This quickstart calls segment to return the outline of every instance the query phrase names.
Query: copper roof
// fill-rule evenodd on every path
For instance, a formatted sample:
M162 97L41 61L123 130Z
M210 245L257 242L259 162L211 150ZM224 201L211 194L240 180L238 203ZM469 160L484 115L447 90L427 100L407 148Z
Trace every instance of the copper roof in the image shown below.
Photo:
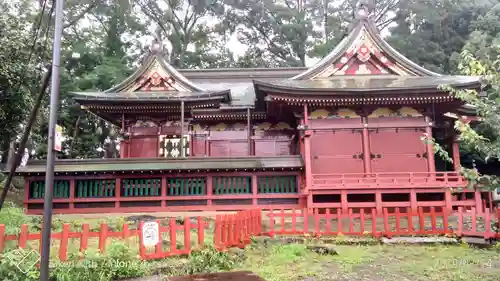
M461 76L429 76L425 77L411 76L395 76L372 75L368 76L337 76L327 79L301 80L293 80L279 81L272 83L258 81L254 81L254 85L260 90L274 92L278 92L290 94L301 94L303 95L309 93L330 95L343 94L341 95L350 94L377 93L383 94L386 93L393 93L396 91L404 91L405 94L420 93L425 90L429 90L433 92L438 92L441 85L447 85L457 87L462 87L473 88L480 87L480 82L477 77Z
M56 160L54 168L56 174L85 173L100 173L117 172L140 171L148 172L152 171L163 172L174 171L174 172L190 170L218 171L252 169L271 169L276 168L299 169L303 167L301 156L259 157L255 156L247 157L198 157L171 159L161 158L124 158L102 159L78 159ZM16 174L26 175L27 174L44 174L46 170L46 164L45 160L37 160L33 161L29 161L27 166L17 168Z

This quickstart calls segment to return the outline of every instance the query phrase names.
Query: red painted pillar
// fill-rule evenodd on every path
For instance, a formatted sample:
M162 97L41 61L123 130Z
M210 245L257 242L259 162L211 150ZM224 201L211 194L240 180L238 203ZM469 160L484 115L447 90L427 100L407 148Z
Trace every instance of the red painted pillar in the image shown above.
M128 141L124 140L123 139L120 143L120 158L128 158Z
M311 132L308 128L309 123L308 120L308 108L307 104L304 104L304 125L307 129L305 131L303 135L304 141L304 153L303 158L305 166L305 181L306 185L304 191L307 195L307 207L308 209L312 208L312 196L310 193L309 188L312 187L312 178L311 155L311 151L310 140Z
M370 154L371 156L370 147L369 132L367 126L368 126L367 121L367 117L362 117L362 122L364 126L363 129L362 133L363 151L363 155L364 155L363 159L364 165L364 169L366 174L370 174L371 172L371 159Z
M481 214L483 213L483 208L481 192L480 190L476 188L475 193L474 191L475 205L476 213Z
M435 163L435 154L432 142L427 144L427 148L428 158L427 156L429 171L432 175L436 172ZM425 120L427 124L426 128L425 128L427 136L428 139L432 139L432 123L431 119L427 116L426 115Z

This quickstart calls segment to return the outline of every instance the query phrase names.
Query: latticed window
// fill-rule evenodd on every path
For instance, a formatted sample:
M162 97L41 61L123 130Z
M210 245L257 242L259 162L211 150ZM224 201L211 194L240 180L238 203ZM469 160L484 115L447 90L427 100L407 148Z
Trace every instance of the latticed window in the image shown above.
M159 153L161 157L170 158L177 158L181 157L181 140L180 136L173 135L171 136L160 136L160 149ZM184 142L183 148L185 152L185 157L189 156L189 135L185 135L182 139Z

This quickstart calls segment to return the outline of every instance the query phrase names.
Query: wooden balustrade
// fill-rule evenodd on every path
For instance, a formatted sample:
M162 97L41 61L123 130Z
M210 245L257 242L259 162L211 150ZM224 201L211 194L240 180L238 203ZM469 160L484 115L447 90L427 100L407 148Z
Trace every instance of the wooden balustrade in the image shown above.
M66 177L56 180L55 193L59 195L54 198L54 212L59 213L88 213L111 212L137 212L207 210L240 210L258 207L266 208L273 207L295 208L300 206L303 194L299 194L299 172L284 172L240 172L236 177L234 173L220 173L208 174L197 173L190 175L158 175L96 176L88 175L75 178ZM42 179L32 179L29 184L30 188L29 193L25 200L25 206L28 214L38 214L42 212L44 187Z
M386 188L395 187L399 188L410 187L420 188L439 187L463 187L467 186L467 181L460 173L454 172L391 172L389 173L362 173L340 174L313 174L313 183L311 190L339 189L366 188Z

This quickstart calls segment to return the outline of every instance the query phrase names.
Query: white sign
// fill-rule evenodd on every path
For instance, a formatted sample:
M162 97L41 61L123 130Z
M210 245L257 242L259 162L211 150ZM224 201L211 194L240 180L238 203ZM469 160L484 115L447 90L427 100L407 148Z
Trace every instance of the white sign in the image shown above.
M159 242L159 236L160 238L159 231L159 224L156 222L147 222L143 224L142 230L143 246L147 247L156 246Z
M62 151L62 150L63 132L62 127L58 125L56 125L55 139L54 148L57 151Z

